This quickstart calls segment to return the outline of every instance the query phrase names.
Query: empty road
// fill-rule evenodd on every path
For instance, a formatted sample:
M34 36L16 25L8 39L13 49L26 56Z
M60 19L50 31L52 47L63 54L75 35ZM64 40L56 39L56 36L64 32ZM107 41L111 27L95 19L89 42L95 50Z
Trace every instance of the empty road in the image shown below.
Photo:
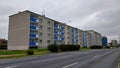
M96 50L80 51L67 52L57 53L53 53L40 56L31 56L23 58L15 59L0 59L0 68L117 68L117 62L119 58L120 54L120 48L116 48L118 49L102 49Z

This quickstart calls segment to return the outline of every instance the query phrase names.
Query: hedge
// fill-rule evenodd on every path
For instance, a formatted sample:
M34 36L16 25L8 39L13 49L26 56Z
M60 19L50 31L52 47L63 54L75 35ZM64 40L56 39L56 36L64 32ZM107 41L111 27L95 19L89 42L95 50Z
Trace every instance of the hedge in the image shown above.
M0 49L7 49L7 45L0 45Z
M27 55L34 55L34 51L32 50L27 50Z
M58 52L58 46L54 45L55 44L52 44L48 45L48 50L52 52Z
M89 47L92 49L102 49L103 47L99 45L94 45Z
M51 44L53 45L48 45L48 50L52 52L55 52L62 51L60 52L65 51L75 51L80 49L80 45L74 45L70 44L66 45L57 45Z
M111 46L106 46L107 49L111 48L109 47Z

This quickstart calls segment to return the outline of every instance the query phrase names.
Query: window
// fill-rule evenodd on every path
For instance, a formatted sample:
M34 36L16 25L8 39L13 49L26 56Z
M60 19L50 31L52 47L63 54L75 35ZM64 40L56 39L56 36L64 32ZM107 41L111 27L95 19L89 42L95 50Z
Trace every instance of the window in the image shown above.
M39 43L42 43L42 40L40 38Z
M48 34L49 39L50 38L50 34Z
M42 36L42 32L40 32L40 36Z
M50 27L48 27L48 31L50 31Z
M39 22L42 23L42 19L40 18L39 17Z
M50 43L50 40L48 40L47 43Z
M66 33L69 34L69 32Z
M30 42L35 42L33 41L35 40L30 38Z
M50 21L48 21L47 22L50 26Z
M69 37L66 38L69 39Z
M69 40L67 43L69 44Z
M69 26L67 29L69 30Z
M39 29L42 29L43 28L42 25L39 25Z

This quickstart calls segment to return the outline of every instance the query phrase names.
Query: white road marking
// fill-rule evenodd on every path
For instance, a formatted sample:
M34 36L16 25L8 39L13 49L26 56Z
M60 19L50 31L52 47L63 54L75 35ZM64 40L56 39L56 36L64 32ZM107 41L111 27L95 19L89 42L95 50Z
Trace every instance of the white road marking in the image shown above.
M74 63L73 63L63 67L61 68L66 68L74 65L78 63L76 62Z
M110 53L108 52L104 53L106 54Z
M87 52L82 52L85 53L89 53Z
M98 57L100 55L97 55L93 57Z
M39 63L48 61L50 60L44 60L42 61L36 61L32 63Z
M17 67L17 65L15 66L9 66L4 68L13 68Z

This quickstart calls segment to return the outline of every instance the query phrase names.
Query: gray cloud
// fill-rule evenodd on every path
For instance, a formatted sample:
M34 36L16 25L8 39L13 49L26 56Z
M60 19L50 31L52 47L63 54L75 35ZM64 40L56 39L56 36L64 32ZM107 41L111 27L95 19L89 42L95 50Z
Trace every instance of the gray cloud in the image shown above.
M8 30L7 31L8 25L8 17L9 15L17 13L19 11L30 10L39 14L41 14L42 11L45 11L46 16L53 19L60 21L64 23L69 21L70 20L73 22L67 23L68 24L75 27L86 30L91 29L95 30L101 33L103 34L101 35L107 35L110 39L114 37L118 34L120 34L120 31L117 29L120 29L120 22L119 24L120 18L120 7L119 9L120 4L120 0L63 0L44 0L13 0L9 2L7 1L9 0L2 0L0 3L0 9L1 7L0 16L0 37L1 37L5 36L3 37L7 38L7 34ZM4 29L6 30L3 30Z
M117 9L113 10L113 9L110 10L106 10L102 11L94 17L94 20L88 21L87 24L84 25L87 26L90 28L94 27L95 29L100 31L104 34L107 34L108 36L108 31L111 32L113 32L112 35L119 34L120 32L116 30L120 28L120 19L119 21L120 15L119 16L120 9L115 10ZM91 24L90 25L90 23L91 23Z

